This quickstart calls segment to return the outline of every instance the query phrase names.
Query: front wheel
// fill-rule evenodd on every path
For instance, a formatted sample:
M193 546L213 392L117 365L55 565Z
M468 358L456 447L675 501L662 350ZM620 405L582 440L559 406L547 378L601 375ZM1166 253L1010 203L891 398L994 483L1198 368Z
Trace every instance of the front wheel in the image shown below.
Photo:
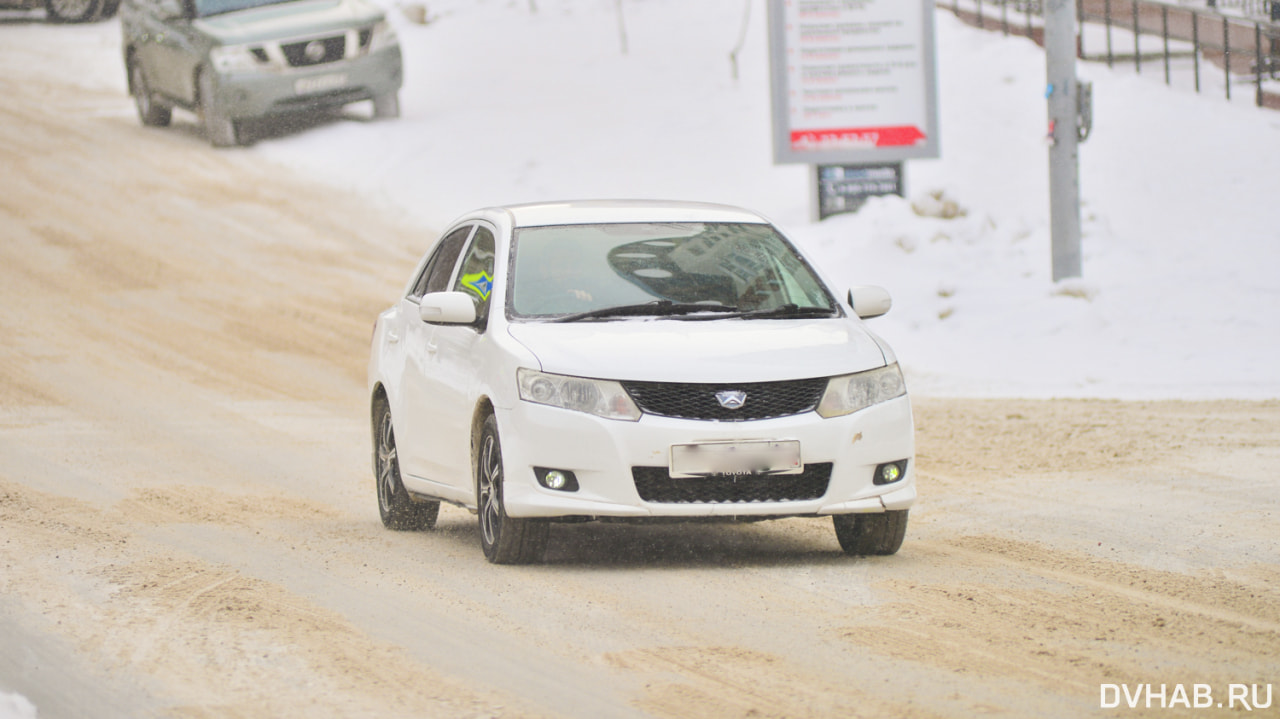
M198 82L198 112L208 140L215 147L230 147L240 144L236 121L224 115L217 103L211 70L200 71Z
M859 556L874 555L892 555L898 551L904 540L908 517L908 510L897 510L873 514L841 514L833 516L834 525L837 538L842 548L847 554Z
M398 93L394 91L373 97L374 118L378 119L392 119L400 117L400 106L398 97Z
M491 415L485 419L480 437L479 454L476 461L477 500L481 545L487 559L494 564L528 564L542 561L549 538L549 523L544 520L511 518L506 514L503 499L503 467L496 419Z
M377 483L377 493L381 520L386 528L396 530L419 530L432 528L436 523L440 507L440 501L415 501L404 487L400 476L394 431L389 406L385 399L379 398L375 404L373 415L374 441L374 466Z

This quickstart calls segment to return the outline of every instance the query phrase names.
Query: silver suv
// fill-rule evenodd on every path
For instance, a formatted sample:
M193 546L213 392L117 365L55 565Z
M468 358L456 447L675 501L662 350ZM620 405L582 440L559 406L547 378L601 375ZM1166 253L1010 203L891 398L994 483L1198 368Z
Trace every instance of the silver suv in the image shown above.
M403 82L402 58L398 39L381 9L364 0L124 0L121 10L124 58L129 88L144 126L168 126L174 106L196 113L214 147L241 144L243 120L334 107L372 99L375 118L390 118L399 116L399 91Z

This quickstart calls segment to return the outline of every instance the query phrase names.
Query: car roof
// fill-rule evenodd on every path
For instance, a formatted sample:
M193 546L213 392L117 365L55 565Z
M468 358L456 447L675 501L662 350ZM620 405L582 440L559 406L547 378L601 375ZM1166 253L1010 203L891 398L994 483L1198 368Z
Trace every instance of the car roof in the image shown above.
M756 213L734 206L700 202L644 200L579 200L575 201L547 202L511 205L499 208L508 213L516 227L527 227L572 224L601 224L631 222L726 222L768 224L768 220Z

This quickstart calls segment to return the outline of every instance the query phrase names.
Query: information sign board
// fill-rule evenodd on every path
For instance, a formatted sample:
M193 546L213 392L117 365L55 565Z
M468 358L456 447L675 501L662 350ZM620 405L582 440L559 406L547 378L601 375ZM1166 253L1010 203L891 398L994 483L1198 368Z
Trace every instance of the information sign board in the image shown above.
M939 156L933 11L934 0L769 0L769 16L774 159L776 163L841 164L870 164Z
M817 191L815 198L817 203L816 218L821 220L832 215L857 211L870 197L889 195L903 195L902 163L887 163L878 165L833 166L823 165L815 166Z

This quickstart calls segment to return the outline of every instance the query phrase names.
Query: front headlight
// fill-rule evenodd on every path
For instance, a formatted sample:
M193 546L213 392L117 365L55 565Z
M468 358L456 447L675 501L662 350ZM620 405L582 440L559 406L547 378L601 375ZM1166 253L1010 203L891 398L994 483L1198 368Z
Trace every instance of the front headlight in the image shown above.
M391 25L385 19L375 24L372 29L367 52L371 53L379 51L399 44L398 37Z
M260 47L247 45L226 45L212 48L210 52L210 60L215 70L220 73L225 73L268 70L276 68L277 63L273 63L264 49Z
M626 392L618 382L550 374L522 368L517 373L520 397L525 401L583 412L610 419L637 421L642 414Z
M905 383L899 367L896 363L879 369L831 378L817 409L818 414L825 418L847 415L873 405L904 395L906 391Z

